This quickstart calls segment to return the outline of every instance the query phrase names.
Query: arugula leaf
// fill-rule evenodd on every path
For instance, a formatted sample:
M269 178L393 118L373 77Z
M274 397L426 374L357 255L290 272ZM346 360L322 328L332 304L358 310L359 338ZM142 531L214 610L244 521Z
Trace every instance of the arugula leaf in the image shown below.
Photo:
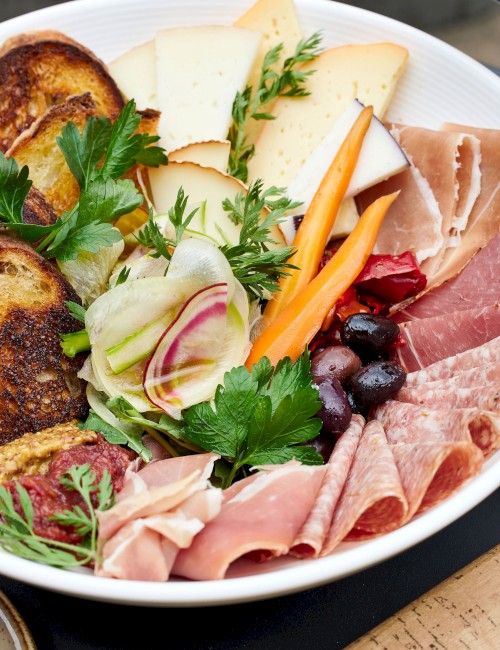
M322 464L322 458L313 448L296 446L316 437L321 430L321 420L314 417L321 407L318 391L312 384L309 355L305 353L294 365L288 358L278 364L271 377L272 367L267 358L263 358L249 372L244 366L236 368L225 374L224 385L218 387L213 402L196 404L185 411L183 436L206 450L221 454L225 459L232 462L233 466L223 484L226 488L244 466L281 463L294 458L308 464Z
M97 545L98 522L96 512L105 510L113 506L114 496L111 478L108 472L104 469L102 479L96 484L96 475L89 464L74 466L59 479L65 489L78 492L86 505L87 513L79 504L56 514L50 518L63 525L70 526L83 538L80 545L70 544L42 537L34 532L34 508L29 494L20 483L16 481L16 487L21 513L16 510L12 494L4 486L0 486L0 546L11 553L30 560L64 569L95 563L98 558ZM97 508L92 503L92 494L97 495Z
M129 276L131 271L131 267L124 266L120 271L115 283L115 287L126 282Z
M231 143L231 150L229 160L229 174L246 182L248 175L248 163L255 153L255 147L247 142L246 131L250 120L271 120L276 118L273 114L264 110L265 106L280 96L297 97L303 97L309 94L305 86L307 79L314 71L302 72L297 66L313 61L320 52L321 34L315 33L309 38L299 42L293 55L285 60L279 72L275 72L273 67L280 59L283 49L283 44L278 45L270 50L265 56L258 85L254 92L252 86L247 86L242 93L237 92L232 109L232 117L233 121L229 131L228 138Z
M259 179L250 185L247 193L240 192L233 202L227 198L223 203L223 208L234 223L241 226L239 244L235 246L223 246L221 250L229 261L233 273L251 295L263 299L265 290L273 294L278 288L279 279L289 274L286 269L297 268L288 262L296 250L292 247L284 247L270 250L268 246L276 243L270 231L282 221L287 211L301 204L286 197L284 188L271 187L263 191L263 181ZM262 219L262 214L266 209L270 212Z
M130 427L123 427L119 429L107 423L94 411L90 409L89 414L86 421L78 425L81 430L88 429L102 434L107 441L112 444L126 445L140 456L145 462L149 462L152 457L152 453L142 444L142 431L138 426L135 430Z

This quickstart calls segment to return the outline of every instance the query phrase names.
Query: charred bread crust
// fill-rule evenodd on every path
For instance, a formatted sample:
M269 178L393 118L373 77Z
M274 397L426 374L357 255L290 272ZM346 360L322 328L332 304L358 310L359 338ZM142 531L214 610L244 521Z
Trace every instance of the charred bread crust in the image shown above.
M57 219L57 215L53 207L39 190L32 186L26 198L23 208L23 219L24 223L38 225L53 225Z
M60 334L80 330L82 325L70 315L64 301L71 300L79 303L76 293L58 271L25 243L0 235L0 444L4 444L19 437L26 432L41 430L72 419L85 417L88 407L85 392L85 383L76 376L84 360L84 354L71 359L65 356L60 345Z
M116 84L107 71L106 66L85 47L57 32L34 32L14 37L5 43L0 52L0 148L3 152L7 151L17 137L52 106L62 103L70 96L90 91L95 101L97 113L108 116L118 115L124 105L124 100Z
M66 124L71 121L82 131L85 124L89 117L97 115L95 103L89 92L82 95L69 97L64 103L52 107L35 121L31 126L18 136L6 154L7 158L14 157L20 167L27 165L30 171L30 178L37 190L41 191L46 199L53 207L56 213L60 214L69 209L75 204L79 197L80 190L77 182L66 163L64 156L57 144L57 138Z

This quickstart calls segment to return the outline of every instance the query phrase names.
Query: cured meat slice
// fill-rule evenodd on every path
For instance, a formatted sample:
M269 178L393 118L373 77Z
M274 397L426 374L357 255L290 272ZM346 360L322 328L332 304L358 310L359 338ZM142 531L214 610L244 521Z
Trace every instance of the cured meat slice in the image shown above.
M442 218L441 233L443 237L443 243L440 250L434 255L427 258L422 266L422 271L427 275L432 277L433 273L440 265L445 249L450 246L456 246L460 241L460 232L465 228L472 208L479 194L481 185L480 158L480 143L476 137L462 133L433 131L429 129L399 125L393 125L391 132L396 136L407 155L411 156L415 166L427 181L437 201Z
M334 513L330 529L321 552L322 556L329 555L343 539L362 539L393 530L401 525L405 519L408 507L396 466L383 429L379 422L371 420L364 428L346 484Z
M147 487L160 487L184 478L196 471L200 471L200 480L207 480L211 475L215 461L219 459L221 455L210 453L204 454L195 454L162 460L154 463L150 463L143 467L138 473L139 477L143 480Z
M500 446L500 417L494 413L473 408L461 409L430 409L412 404L390 400L374 409L374 416L383 426L390 444L407 443L454 442L473 442L487 457Z
M499 300L500 292L500 235L498 235L473 257L469 263L458 275L447 282L432 289L394 315L394 320L399 323L411 320L416 320L454 312L475 309L494 304Z
M401 336L408 344L397 349L398 360L405 369L410 372L426 367L438 361L479 346L500 336L500 304L494 304L483 308L445 314L416 321L405 322L401 326Z
M353 415L350 425L338 440L330 457L323 482L315 503L306 521L294 541L291 553L300 557L317 557L323 546L324 541L330 528L334 511L345 483L366 421L359 415Z
M413 163L409 155L411 166L406 170L377 185L362 192L356 198L356 202L360 215L372 203L383 195L400 191L400 195L390 208L383 222L378 235L374 253L383 254L399 255L408 250L414 252L419 263L437 253L443 245L444 240L442 234L442 218L437 201L427 181Z
M412 391L421 389L425 391L440 391L447 392L465 388L470 388L498 386L500 382L500 363L495 362L466 370L445 379L441 379L408 386L407 385L401 390L408 391ZM412 374L425 373L425 369ZM410 401L405 398L400 401Z
M459 408L477 408L489 411L496 412L500 411L500 383L496 386L488 386L468 388L456 388L452 390L428 388L428 385L424 384L422 386L404 389L400 390L396 396L397 400L436 409Z
M491 364L496 364L500 362L500 337L498 337L478 347L469 349L464 352L443 359L428 366L424 369L409 373L406 379L405 387L419 385L436 380L445 380L457 376L457 381L460 373L474 369L483 368L491 377L494 370ZM467 385L484 385L486 382L484 380L479 383Z
M173 574L192 579L214 580L223 578L230 564L239 557L255 551L263 558L287 554L297 534L307 517L315 501L326 470L326 466L308 467L293 460L285 464L244 479L245 483L231 498L224 501L220 514L208 524L195 538L189 548L180 552L172 570Z
M449 496L461 486L467 480L479 472L483 462L483 455L477 446L468 441L454 442L431 442L402 443L390 445L408 503L407 521L413 517L416 513L421 512L435 505Z

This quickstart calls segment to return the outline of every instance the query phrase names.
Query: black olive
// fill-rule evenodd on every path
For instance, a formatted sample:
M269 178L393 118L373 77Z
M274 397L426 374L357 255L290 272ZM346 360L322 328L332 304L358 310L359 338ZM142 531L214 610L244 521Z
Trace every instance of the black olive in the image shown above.
M366 408L371 405L379 404L388 400L401 389L406 379L406 373L402 367L398 364L386 361L377 361L366 366L357 371L351 378L349 384L349 392L352 398L353 403L360 409Z
M349 316L343 323L340 330L340 337L343 344L349 347L364 360L368 361L380 358L382 354L388 350L399 334L399 326L390 319L384 316L376 316L371 314L359 313Z
M319 390L319 397L323 404L317 415L323 422L323 433L331 435L337 434L346 430L350 423L352 415L351 409L344 391L339 381L334 378L321 378L316 382Z
M359 369L361 365L361 361L357 355L348 347L339 345L326 348L314 356L311 363L311 372L315 377L334 378L344 384L353 373Z
M303 446L310 446L314 448L323 458L325 462L328 462L334 447L334 440L330 437L320 435L313 440L303 443L302 442Z

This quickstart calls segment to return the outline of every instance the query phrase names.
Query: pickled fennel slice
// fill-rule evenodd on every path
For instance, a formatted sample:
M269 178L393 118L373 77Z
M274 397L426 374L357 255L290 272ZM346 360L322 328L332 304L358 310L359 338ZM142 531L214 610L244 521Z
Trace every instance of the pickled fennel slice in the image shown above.
M249 352L248 323L248 301L238 289L234 302L228 303L228 286L223 283L203 289L191 297L162 337L147 364L144 376L144 390L151 403L176 419L180 419L182 409L212 398L218 385L223 381L224 373L243 362ZM238 307L246 313L241 313Z
M244 316L245 312L241 294L244 289L239 286L235 289L237 283L226 259L219 249L206 241L187 239L179 243L174 252L166 276L150 277L127 281L111 289L97 299L86 312L86 325L92 348L90 359L92 370L89 376L95 376L95 388L106 393L108 397L123 396L140 412L155 410L145 394L142 383L146 362L161 336L187 300L201 289L223 282L228 285L228 300L232 299L232 294L238 294L238 309Z

